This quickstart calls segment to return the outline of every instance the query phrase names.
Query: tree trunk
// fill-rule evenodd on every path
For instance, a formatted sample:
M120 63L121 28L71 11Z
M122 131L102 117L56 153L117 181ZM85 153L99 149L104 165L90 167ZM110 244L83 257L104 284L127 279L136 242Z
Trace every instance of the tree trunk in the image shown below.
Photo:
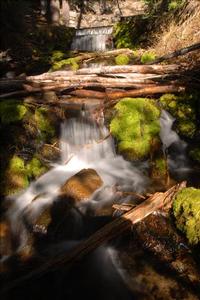
M70 12L69 1L67 0L62 0L61 5L61 18L63 25L68 26L69 26L69 21L70 17L69 12Z
M52 25L59 25L60 23L60 1L58 0L50 0L50 7L51 17L51 21Z

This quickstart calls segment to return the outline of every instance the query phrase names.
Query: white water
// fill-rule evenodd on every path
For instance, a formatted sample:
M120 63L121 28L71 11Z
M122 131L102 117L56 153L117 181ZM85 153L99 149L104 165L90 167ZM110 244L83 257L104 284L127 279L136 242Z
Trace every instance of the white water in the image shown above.
M13 233L20 238L20 245L19 249L25 245L27 240L26 230L24 224L24 215L31 222L39 215L44 208L56 200L60 188L66 181L69 178L84 168L90 168L95 169L100 176L104 183L103 187L95 193L89 201L82 206L92 205L93 209L99 208L112 203L114 199L120 201L120 196L117 198L112 189L126 191L135 191L139 193L144 191L149 181L144 174L145 164L140 163L139 168L129 162L124 160L122 156L116 155L113 140L105 126L95 123L93 120L83 116L81 119L68 119L62 126L61 145L62 153L61 164L54 165L52 169L30 185L30 187L17 196L11 198L12 205L8 212L8 216L11 221Z
M11 207L8 211L8 216L11 221L12 229L13 233L20 238L19 249L25 245L27 240L27 233L24 224L24 216L30 223L48 206L57 199L60 187L72 176L85 168L91 168L96 170L104 183L103 187L96 191L88 201L80 204L80 208L84 213L88 207L94 211L105 206L110 205L115 201L124 201L129 200L129 198L122 199L120 194L115 191L134 191L140 193L144 192L149 182L148 178L144 174L147 167L147 163L139 163L137 166L127 161L121 156L116 154L113 140L103 123L103 119L98 124L87 115L82 115L82 117L69 119L61 125L62 132L61 137L61 163L53 166L52 169L30 185L31 186L20 194L9 199L12 203ZM185 154L186 143L182 141L172 128L174 120L166 111L162 111L160 122L161 124L160 137L163 143L163 151L167 152L169 147L175 146L175 151L171 153L167 154L169 168L178 172L183 173L190 170Z
M185 173L189 172L192 170L186 154L187 143L180 139L179 135L172 129L175 120L167 111L163 110L161 114L160 122L161 126L160 133L160 137L163 144L163 150L167 157L168 164L169 170L181 177L181 174L183 177L187 175Z
M112 48L112 39L111 37L113 29L113 28L109 26L107 27L88 28L76 30L76 33L73 39L71 47L72 50L91 51L104 51L108 49Z

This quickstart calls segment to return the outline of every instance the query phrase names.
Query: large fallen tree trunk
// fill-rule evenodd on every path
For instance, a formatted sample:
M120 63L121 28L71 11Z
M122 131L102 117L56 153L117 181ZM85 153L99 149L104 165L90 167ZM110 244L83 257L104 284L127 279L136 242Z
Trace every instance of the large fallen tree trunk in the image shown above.
M51 72L44 73L40 75L32 76L27 77L27 80L31 81L44 79L56 77L72 76L77 75L101 74L108 74L127 73L131 73L152 74L163 74L176 73L181 68L177 65L124 65L122 66L102 66L95 68L83 68L76 71L67 71L63 70Z
M9 283L3 290L4 292L21 284L26 280L34 278L42 275L48 272L53 268L57 268L61 265L66 264L70 265L76 261L81 259L89 253L104 243L118 236L131 227L132 225L137 223L155 211L162 208L167 206L169 208L172 203L173 199L177 192L186 186L186 182L183 182L174 186L164 193L158 192L151 196L141 204L125 213L120 217L116 218L115 220L101 228L87 239L74 248L71 252L59 257L57 257L39 268L22 277L17 279L14 281Z

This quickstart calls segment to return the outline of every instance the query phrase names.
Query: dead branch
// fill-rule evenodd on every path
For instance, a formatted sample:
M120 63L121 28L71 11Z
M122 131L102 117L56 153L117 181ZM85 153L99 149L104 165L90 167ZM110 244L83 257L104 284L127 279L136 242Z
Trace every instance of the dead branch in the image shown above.
M164 61L165 60L166 60L180 56L181 56L193 51L198 50L200 49L200 43L198 43L191 45L191 46L180 49L165 55L161 57L154 60L154 61L148 64L152 65L150 64L156 64Z

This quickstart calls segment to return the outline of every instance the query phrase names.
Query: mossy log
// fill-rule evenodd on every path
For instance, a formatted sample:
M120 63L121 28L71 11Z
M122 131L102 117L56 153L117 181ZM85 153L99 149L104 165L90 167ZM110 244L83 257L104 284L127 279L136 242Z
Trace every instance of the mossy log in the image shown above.
M90 236L89 238L83 241L70 252L62 256L57 257L43 265L39 268L29 273L22 277L17 279L12 282L8 283L1 292L5 292L24 283L24 281L39 277L49 272L53 268L59 268L60 265L67 264L69 266L73 263L81 259L104 243L118 236L130 228L130 227L139 222L155 211L164 207L168 208L171 206L173 199L177 192L181 190L186 186L185 181L172 187L167 191L163 193L162 192L158 192L149 197L149 198L136 207L130 210L103 227Z

